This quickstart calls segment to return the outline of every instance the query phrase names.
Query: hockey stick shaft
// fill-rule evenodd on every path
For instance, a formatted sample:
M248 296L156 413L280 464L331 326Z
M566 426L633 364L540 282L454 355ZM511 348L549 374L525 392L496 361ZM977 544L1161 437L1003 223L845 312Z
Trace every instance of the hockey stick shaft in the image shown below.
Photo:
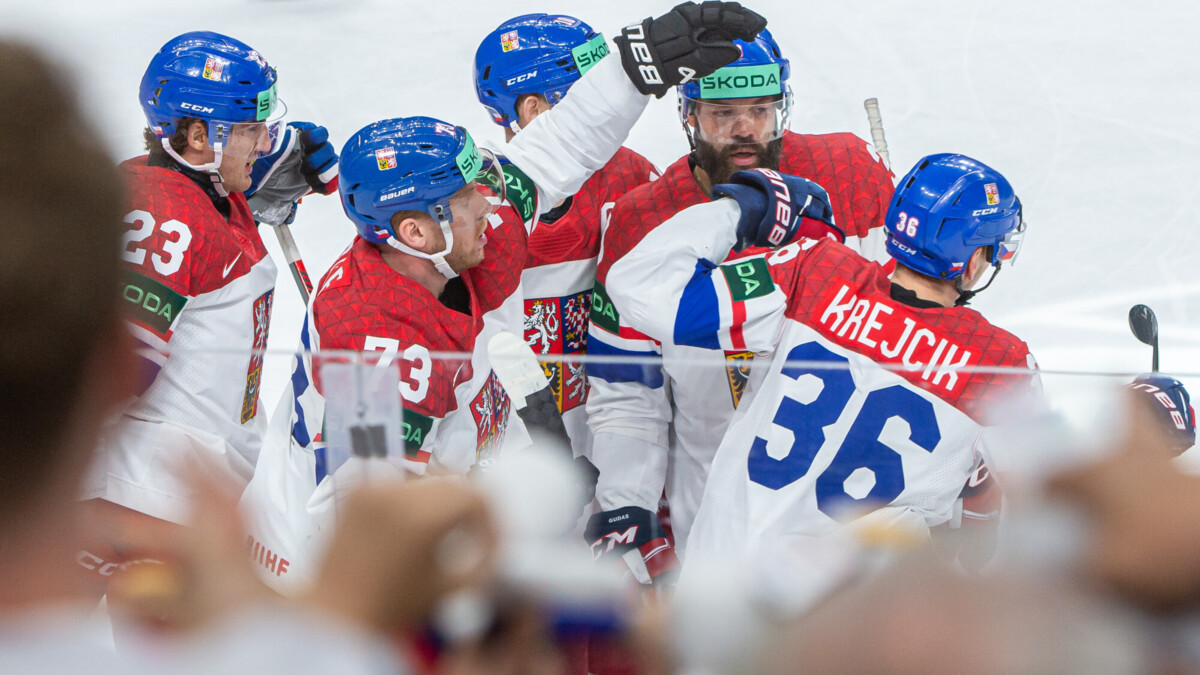
M280 224L274 228L282 250L291 270L293 278L307 307L313 286L308 273L302 259L298 248L287 224Z
M890 171L891 165L886 139L884 133L878 100L877 98L869 98L864 101L864 107L866 111L869 124L873 144L877 152Z

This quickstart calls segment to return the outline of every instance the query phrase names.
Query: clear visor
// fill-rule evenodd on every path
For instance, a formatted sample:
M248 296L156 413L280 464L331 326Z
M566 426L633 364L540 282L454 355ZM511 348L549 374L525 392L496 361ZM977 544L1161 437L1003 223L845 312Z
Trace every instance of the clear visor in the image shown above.
M1008 233L998 246L996 262L1002 264L1006 263L1010 266L1014 264L1018 256L1023 240L1027 225L1022 216L1019 224L1014 230Z
M789 123L792 96L790 90L775 100L765 97L753 99L695 99L681 95L681 117L685 125L692 129L694 137L709 143L719 145L760 144L781 138Z
M474 185L477 192L484 196L493 207L492 212L506 199L505 176L499 160L491 150L480 147L479 152L482 159L482 164L474 180Z
M241 122L209 121L209 138L210 146L220 141L226 150L245 150L249 152L257 152L257 158L273 154L279 150L283 140L287 107L282 100L278 100L271 115L265 120L253 122Z

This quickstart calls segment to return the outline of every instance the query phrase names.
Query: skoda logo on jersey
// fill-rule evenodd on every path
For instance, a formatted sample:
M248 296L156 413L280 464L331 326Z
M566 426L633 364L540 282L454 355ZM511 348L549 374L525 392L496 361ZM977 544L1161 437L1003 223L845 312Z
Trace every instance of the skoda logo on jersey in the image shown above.
M180 107L185 110L189 110L204 114L210 114L214 112L214 108L204 106L187 102L183 102Z
M415 186L411 186L400 190L395 190L383 195L379 200L379 202L386 202L392 199L410 194L415 191Z
M505 86L511 86L515 84L529 80L536 76L538 71L534 70L505 80Z

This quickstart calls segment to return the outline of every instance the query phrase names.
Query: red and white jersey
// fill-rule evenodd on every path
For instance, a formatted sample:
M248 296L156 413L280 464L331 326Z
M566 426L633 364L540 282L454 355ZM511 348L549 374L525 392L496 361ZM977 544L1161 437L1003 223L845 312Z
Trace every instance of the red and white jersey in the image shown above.
M655 284L652 290L617 294L612 298L627 318L646 329L648 335L710 350L749 350L760 359L751 370L748 391L717 451L690 539L690 554L751 550L768 539L823 535L865 510L886 506L918 516L927 527L947 522L982 450L985 427L996 421L997 404L1032 393L1038 378L1026 370L1035 365L1024 342L965 307L916 308L891 298L891 283L884 269L833 240L806 240L767 254L721 263L733 244L739 211L735 201L724 200L687 209L657 228L611 268L611 274ZM959 371L964 367L1017 367L1017 372Z
M544 214L529 238L528 258L522 280L525 295L523 335L527 344L539 355L585 354L587 350L588 320L602 233L617 199L635 187L657 178L657 171L651 162L636 152L622 146L604 168L592 175L557 218ZM549 362L542 365L552 387L576 456L589 456L591 445L585 406L590 391L584 364L568 362Z
M488 361L487 343L500 330L522 335L524 320L521 276L527 256L527 238L538 213L580 191L592 173L603 168L619 148L649 99L633 88L618 59L601 61L573 86L571 96L536 119L498 153L512 162L505 170L516 183L506 181L508 201L491 217L484 262L460 275L470 308L467 314L447 307L423 286L387 267L375 246L357 240L322 279L312 300L291 384L280 403L254 477L242 498L252 552L266 581L280 590L302 586L315 572L323 537L333 523L339 493L360 471L347 472L355 457L340 468L324 463L322 428L328 419L319 370L305 354L311 350L364 350L378 353L382 363L398 368L406 451L400 463L415 471L463 473L479 460L499 458L529 443L528 434ZM469 358L436 359L435 351L468 354ZM364 471L395 469L389 460Z
M327 403L322 376L323 365L347 362L336 351L367 352L370 367L396 368L402 414L403 458L388 457L390 467L416 474L464 474L477 462L494 459L529 445L529 436L489 363L486 344L498 331L518 332L522 319L519 267L510 263L526 256L526 229L513 209L506 206L492 216L484 262L460 275L468 294L469 314L448 307L423 285L387 266L378 247L358 237L321 278L310 303L290 381L274 413L263 452L253 478L242 499L253 556L266 580L278 589L297 589L312 579L324 536L335 524L338 501L358 477L359 469L337 464L326 446ZM377 465L371 473L389 469L387 465ZM465 358L445 357L465 353Z
M391 356L400 372L400 396L403 401L407 468L421 474L430 462L443 472L464 473L474 464L499 452L511 425L520 426L520 418L512 414L512 403L486 361L486 344L492 333L511 326L517 320L491 321L488 316L507 307L518 312L520 270L509 261L525 256L526 235L523 223L507 207L493 216L484 262L460 275L469 293L470 315L451 309L418 282L389 268L376 246L358 238L322 278L310 307L306 333L313 351L339 350L378 351ZM310 393L320 397L320 370L299 363L304 372L293 376L293 388L304 378L314 383L296 397L304 420L297 418L291 433L300 446L321 438L300 428L318 430L325 406L305 404ZM473 354L473 360L435 358L438 354Z
M177 472L185 466L177 461L187 454L195 457L231 489L240 491L250 479L266 427L266 416L260 408L259 393L276 273L243 195L236 193L228 197L230 216L224 218L203 189L181 172L148 165L143 157L122 164L130 194L122 254L125 269L122 290L129 327L149 371L158 370L148 388L128 406L105 443L109 473L103 493L95 495L159 518L178 521L185 517L188 489Z
M589 364L592 389L588 403L589 423L597 439L592 459L602 471L596 496L604 510L633 505L655 511L665 485L678 549L683 552L711 460L726 427L746 390L749 350L729 348L723 354L679 344L668 335L663 339L652 339L638 323L627 316L615 296L648 291L646 276L616 274L612 268L669 218L688 207L709 201L695 181L687 156L672 164L659 180L633 190L617 202L604 238L603 253L598 265L589 336L589 353L608 357L666 359L664 367L637 364ZM780 170L816 181L828 191L836 223L845 231L848 244L872 260L888 261L883 221L893 190L892 175L866 142L850 133L815 135L789 133L784 134ZM764 249L748 249L733 258L761 253Z

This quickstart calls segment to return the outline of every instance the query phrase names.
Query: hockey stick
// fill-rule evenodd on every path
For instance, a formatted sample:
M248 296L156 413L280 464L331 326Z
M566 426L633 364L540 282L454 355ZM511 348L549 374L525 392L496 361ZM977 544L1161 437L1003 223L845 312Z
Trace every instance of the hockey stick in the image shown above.
M866 111L871 133L872 141L877 153L890 171L891 165L890 158L882 124L878 101L875 97L864 100L864 107Z
M308 304L313 287L312 283L294 239L287 224L282 224L273 226L297 287L306 307Z
M1137 339L1143 343L1152 346L1153 350L1152 361L1152 372L1159 372L1159 339L1157 318L1153 310L1144 304L1138 304L1130 308L1128 317L1130 328Z

